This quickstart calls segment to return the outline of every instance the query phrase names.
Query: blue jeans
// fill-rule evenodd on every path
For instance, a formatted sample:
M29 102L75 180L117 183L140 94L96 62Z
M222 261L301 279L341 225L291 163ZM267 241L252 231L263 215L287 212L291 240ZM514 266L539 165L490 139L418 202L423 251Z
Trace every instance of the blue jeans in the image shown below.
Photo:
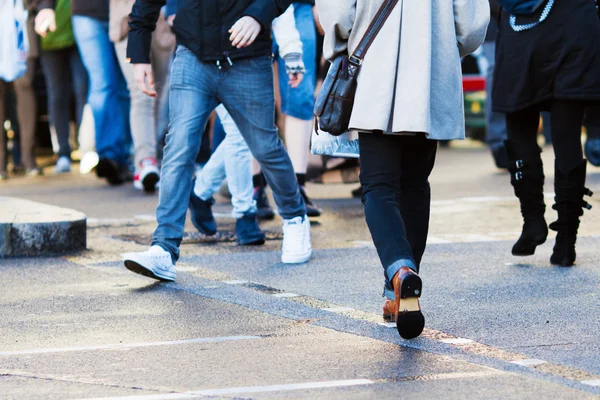
M197 196L204 200L210 199L219 189L225 178L227 178L230 192L231 192L233 209L232 216L237 219L248 213L256 213L256 203L253 199L252 168L252 155L241 133L225 108L221 105L217 109L218 116L226 133L225 138L212 155L210 159L203 169L201 174L196 181L194 191Z
M360 181L363 189L362 198L365 214L365 218L382 265L385 279L384 296L391 300L395 300L394 290L391 283L396 273L405 265L417 273L426 247L429 226L431 193L428 179L434 166L437 147L437 141L426 139L424 135L404 136L364 133L360 133Z
M485 42L483 46L484 54L488 61L488 70L486 76L486 90L487 94L486 107L486 123L487 127L486 134L486 142L490 150L494 151L500 147L504 146L504 142L507 138L507 132L505 114L494 112L492 110L492 94L493 78L495 67L495 42Z
M220 119L217 114L217 118L215 120L213 128L212 145L212 152L214 153L219 146L223 141L225 139L226 133L224 129L223 125Z
M294 5L294 14L296 22L296 26L299 32L303 47L303 60L306 70L303 80L298 88L291 88L288 83L288 76L285 69L285 62L278 54L278 46L275 40L274 45L273 53L277 55L277 61L282 113L289 116L305 121L313 119L313 112L315 100L316 74L317 74L316 55L317 39L313 11L311 5L297 2Z
M253 156L259 163L272 190L281 216L286 220L305 215L305 207L289 157L277 133L274 118L275 107L273 86L272 59L267 56L236 60L231 67L227 64L220 69L213 63L202 63L189 49L179 45L171 71L170 98L170 123L165 145L157 216L158 226L154 233L152 244L160 246L170 252L174 262L179 258L179 248L183 235L187 209L192 188L192 179L194 172L194 161L199 150L202 134L212 111L219 105L223 104L240 130Z
M129 95L126 82L122 74L113 43L109 40L108 31L109 22L85 16L72 16L74 34L81 57L90 79L88 101L94 116L96 139L96 149L100 158L107 158L122 163L126 162L129 155L129 143L131 143L129 131Z

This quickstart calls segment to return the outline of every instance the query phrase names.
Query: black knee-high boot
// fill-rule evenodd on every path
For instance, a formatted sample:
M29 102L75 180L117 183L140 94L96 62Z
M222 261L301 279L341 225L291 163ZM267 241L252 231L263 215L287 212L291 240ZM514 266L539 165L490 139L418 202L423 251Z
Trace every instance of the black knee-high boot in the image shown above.
M558 212L558 220L550 224L550 229L558 232L551 260L552 264L563 266L572 266L576 258L575 246L580 220L579 218L584 214L583 208L591 209L591 205L584 201L584 196L592 196L593 194L590 190L585 187L587 161L583 160L581 164L570 171L563 171L555 164L555 204L552 208Z
M544 177L543 166L541 158L541 150L536 143L530 144L508 140L505 143L509 159L509 170L511 174L511 181L515 194L519 199L524 223L521 236L512 248L512 254L516 256L526 256L533 255L537 246L545 243L548 233L548 227L544 217L545 207L543 193Z

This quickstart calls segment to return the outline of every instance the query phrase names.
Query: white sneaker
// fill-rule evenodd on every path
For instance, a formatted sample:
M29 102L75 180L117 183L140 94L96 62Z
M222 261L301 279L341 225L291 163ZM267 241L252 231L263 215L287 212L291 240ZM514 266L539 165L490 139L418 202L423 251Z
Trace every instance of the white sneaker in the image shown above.
M88 174L92 172L99 162L99 155L95 152L88 152L83 155L80 161L80 174Z
M172 261L171 255L160 246L154 245L148 251L144 252L128 253L123 255L125 267L131 271L154 279L166 281L174 281L176 273L175 266Z
M154 192L156 189L156 185L159 180L159 172L156 159L149 157L142 160L140 164L139 181L145 192Z
M289 264L299 264L307 262L311 258L312 252L310 229L310 222L307 216L284 220L283 223L283 234L282 257L282 262Z
M55 175L56 174L68 173L71 172L71 162L69 158L69 157L64 156L60 156L54 168Z

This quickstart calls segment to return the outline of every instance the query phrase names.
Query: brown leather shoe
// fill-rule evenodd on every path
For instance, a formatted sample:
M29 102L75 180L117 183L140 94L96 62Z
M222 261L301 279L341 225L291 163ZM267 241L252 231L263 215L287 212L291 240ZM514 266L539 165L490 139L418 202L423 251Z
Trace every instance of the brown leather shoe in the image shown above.
M420 278L414 271L407 267L402 267L396 274L392 280L395 296L395 302L388 301L393 304L384 304L384 319L386 309L393 313L399 334L403 339L410 339L418 337L422 333L425 323L424 318L420 307L419 298L422 292L422 282Z
M386 323L387 322L395 322L396 320L396 313L395 302L391 300L387 299L386 299L383 305L383 317Z

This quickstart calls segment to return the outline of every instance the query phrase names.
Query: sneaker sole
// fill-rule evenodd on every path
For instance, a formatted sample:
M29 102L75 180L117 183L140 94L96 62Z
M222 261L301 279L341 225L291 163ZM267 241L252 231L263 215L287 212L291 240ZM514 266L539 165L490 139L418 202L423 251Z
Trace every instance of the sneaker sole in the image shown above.
M282 255L282 262L286 264L302 264L308 262L312 256L312 249L311 251L302 255L288 256Z
M156 185L159 180L159 175L156 173L150 173L146 175L142 181L142 184L145 192L151 193L155 191L156 189Z
M244 246L257 246L264 245L266 240L265 238L256 238L258 239L253 239L241 241L237 241L239 245Z
M124 264L127 269L135 273L154 279L167 282L171 282L175 280L175 276L166 276L158 274L154 271L145 267L138 263L132 260L124 260Z
M321 211L315 208L310 207L306 207L306 215L309 217L320 217L321 215Z

